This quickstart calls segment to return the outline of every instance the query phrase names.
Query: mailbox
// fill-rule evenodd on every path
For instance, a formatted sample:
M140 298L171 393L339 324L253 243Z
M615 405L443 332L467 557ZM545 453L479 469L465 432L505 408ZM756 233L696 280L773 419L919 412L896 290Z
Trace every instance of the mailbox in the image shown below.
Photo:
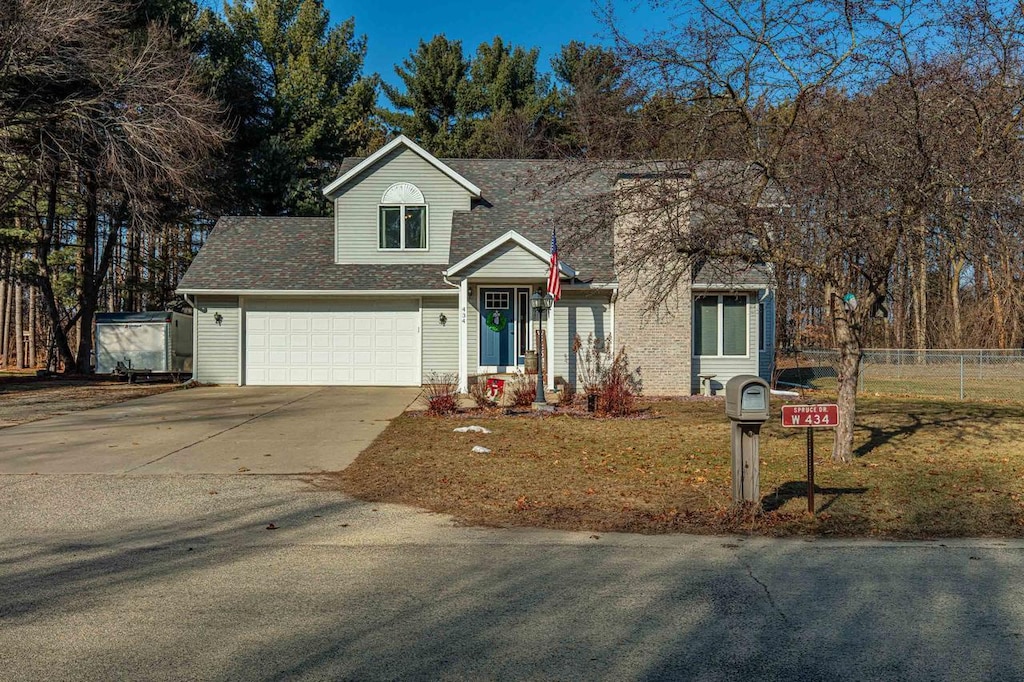
M749 422L766 422L769 416L770 393L768 384L758 376L752 375L738 375L729 380L726 385L726 414L732 421Z
M769 419L770 393L768 384L756 375L740 375L732 378L726 384L726 416L731 420L732 470L732 490L734 503L760 506L759 487L759 432L762 424Z

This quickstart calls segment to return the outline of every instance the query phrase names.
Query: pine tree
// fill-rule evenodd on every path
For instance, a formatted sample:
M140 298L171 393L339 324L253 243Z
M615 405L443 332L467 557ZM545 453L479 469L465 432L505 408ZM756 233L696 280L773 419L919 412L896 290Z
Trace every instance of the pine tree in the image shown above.
M380 140L381 134L372 121L378 78L361 75L366 49L366 37L356 37L353 18L332 26L322 0L235 0L226 6L224 19L207 9L202 18L204 50L210 79L227 109L236 134L226 153L227 182L233 189L223 211L264 214L323 215L331 208L319 192L331 179L337 164L346 156L366 150Z

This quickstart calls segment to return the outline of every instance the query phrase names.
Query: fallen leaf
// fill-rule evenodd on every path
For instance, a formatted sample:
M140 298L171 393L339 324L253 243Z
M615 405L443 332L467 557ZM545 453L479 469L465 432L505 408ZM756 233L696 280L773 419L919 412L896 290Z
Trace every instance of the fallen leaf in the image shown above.
M268 530L274 530L279 528L272 522L265 528Z

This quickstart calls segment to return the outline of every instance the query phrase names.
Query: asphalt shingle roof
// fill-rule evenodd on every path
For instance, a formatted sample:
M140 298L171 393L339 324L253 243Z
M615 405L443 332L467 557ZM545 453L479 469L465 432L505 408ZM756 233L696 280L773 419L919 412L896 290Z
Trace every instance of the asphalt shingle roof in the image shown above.
M481 199L473 202L472 210L454 213L449 265L455 264L512 229L548 251L553 226L558 230L560 259L577 270L582 281L614 282L612 211L603 211L601 202L611 197L617 178L652 167L622 161L605 165L576 164L560 160L440 159L446 165L481 188ZM449 290L442 279L443 265L335 265L333 218L253 217L222 217L194 261L179 286L180 290L208 289L233 290ZM341 176L361 162L361 158L347 158L338 171ZM750 270L738 279L764 276ZM707 269L697 276L711 277Z
M249 217L225 216L218 221L205 245L193 261L178 287L182 290L339 290L451 289L442 280L440 265L339 265L334 263L334 220L328 217Z

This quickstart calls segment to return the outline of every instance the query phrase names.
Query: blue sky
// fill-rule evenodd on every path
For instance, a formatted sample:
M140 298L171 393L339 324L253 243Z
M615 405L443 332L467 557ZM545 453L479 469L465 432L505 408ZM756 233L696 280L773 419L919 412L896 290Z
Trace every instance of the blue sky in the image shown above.
M416 48L420 39L427 40L441 32L450 39L462 41L464 53L472 56L481 42L488 42L498 35L511 44L542 49L538 65L543 72L550 72L550 60L559 50L560 46L574 39L589 43L608 43L604 28L594 16L594 4L589 0L484 0L469 4L463 0L400 0L380 1L324 0L334 23L354 16L356 32L368 36L368 51L364 73L378 72L389 84L401 85L393 69ZM621 3L624 9L620 13L624 24L631 33L641 30L647 13L633 14L626 3Z

